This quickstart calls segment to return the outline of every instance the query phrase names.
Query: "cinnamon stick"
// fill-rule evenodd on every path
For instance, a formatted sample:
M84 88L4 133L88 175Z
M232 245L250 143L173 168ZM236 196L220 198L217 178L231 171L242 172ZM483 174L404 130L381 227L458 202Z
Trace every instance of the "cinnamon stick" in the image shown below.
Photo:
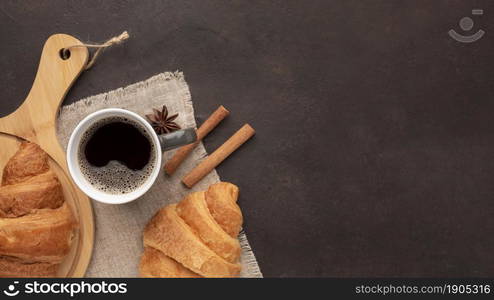
M246 124L240 129L232 136L222 145L184 177L182 181L187 187L191 188L199 181L217 166L244 143L255 134L255 130L248 124Z
M166 163L164 167L165 171L168 175L172 175L180 165L190 153L206 135L214 129L225 117L229 115L229 111L221 105L214 111L202 125L198 128L196 132L197 136L197 142L181 147L177 151L170 160Z

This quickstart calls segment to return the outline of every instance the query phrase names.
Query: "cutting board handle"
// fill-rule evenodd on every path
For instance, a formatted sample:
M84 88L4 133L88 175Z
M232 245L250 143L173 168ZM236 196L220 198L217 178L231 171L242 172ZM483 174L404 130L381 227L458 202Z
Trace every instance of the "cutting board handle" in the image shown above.
M61 55L61 49L71 46L83 44L78 40L70 35L62 34L56 34L49 37L44 45L39 65L35 79L31 89L27 97L17 110L5 117L0 119L0 132L10 134L37 143L54 159L63 167L65 167L65 160L57 139L54 128L56 128L56 119L60 105L68 91L77 78L83 70L87 62L89 54L86 47L78 47L70 49L70 55L67 59L63 59ZM55 147L52 143L56 143Z

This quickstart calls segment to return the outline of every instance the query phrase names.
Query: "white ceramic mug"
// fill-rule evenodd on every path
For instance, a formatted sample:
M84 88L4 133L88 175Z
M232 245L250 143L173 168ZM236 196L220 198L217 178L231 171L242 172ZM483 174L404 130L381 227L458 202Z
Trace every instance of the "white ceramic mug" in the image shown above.
M97 111L84 118L76 127L70 137L67 150L67 161L70 174L73 180L82 191L91 198L100 202L111 204L118 204L130 202L138 198L148 191L157 178L161 168L162 152L168 150L197 141L195 129L191 128L176 131L172 133L163 135L157 135L151 125L143 118L137 114L127 110L116 108L110 108ZM94 123L110 118L116 117L125 118L138 124L148 135L151 139L155 153L151 156L156 161L150 162L155 164L148 178L137 188L130 192L121 194L113 194L102 191L93 186L85 177L82 172L79 163L79 155L80 145L85 132L91 128Z

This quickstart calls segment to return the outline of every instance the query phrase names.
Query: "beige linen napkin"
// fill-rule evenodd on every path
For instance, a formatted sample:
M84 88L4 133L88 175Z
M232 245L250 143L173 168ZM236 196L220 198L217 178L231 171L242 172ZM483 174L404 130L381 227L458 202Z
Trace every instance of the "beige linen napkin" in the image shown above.
M155 212L164 205L178 202L187 194L194 191L204 190L210 185L220 180L216 171L212 172L192 189L188 189L180 183L180 179L200 161L208 155L201 142L172 177L161 174L152 188L141 198L128 204L116 205L107 205L92 200L95 216L96 229L94 251L86 277L138 277L138 263L143 250L142 239L142 231L145 225ZM171 73L167 72L159 74L148 79L116 90L86 98L61 108L57 125L59 140L65 149L71 133L79 121L92 112L105 108L114 107L127 109L135 112L143 116L155 108L166 105L171 113L180 113L176 121L184 128L189 127L196 127L194 115L194 110L188 86L181 72ZM239 236L242 249L241 261L242 267L241 277L263 277L248 241L246 235L242 232ZM164 153L163 162L167 161L173 154L173 151Z

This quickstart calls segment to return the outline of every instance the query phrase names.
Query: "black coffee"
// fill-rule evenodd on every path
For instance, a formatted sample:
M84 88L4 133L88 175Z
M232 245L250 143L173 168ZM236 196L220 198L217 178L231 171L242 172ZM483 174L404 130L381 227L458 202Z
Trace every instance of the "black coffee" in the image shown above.
M95 123L86 131L82 139L79 149L79 163L82 173L91 184L98 189L105 192L115 194L121 194L131 192L141 186L150 175L155 165L154 148L150 136L142 126L126 118L120 117L113 117Z
M140 129L129 123L121 121L114 121L103 125L95 130L88 140L84 148L84 153L86 158L90 165L97 167L102 167L108 164L111 160L115 160L132 170L141 170L146 166L150 159L151 153L151 144L149 140Z

